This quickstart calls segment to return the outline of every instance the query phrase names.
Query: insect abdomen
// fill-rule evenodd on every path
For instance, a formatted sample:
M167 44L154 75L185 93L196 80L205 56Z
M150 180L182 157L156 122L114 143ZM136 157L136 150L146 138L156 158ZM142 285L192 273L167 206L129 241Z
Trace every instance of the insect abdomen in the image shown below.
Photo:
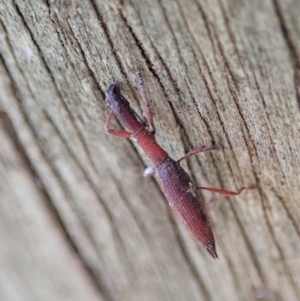
M169 158L155 168L155 175L160 186L171 207L181 219L186 226L193 234L196 238L207 250L214 258L218 258L216 253L214 236L208 218L206 214L204 201L198 198L195 188L191 181L190 177L180 165L179 163Z

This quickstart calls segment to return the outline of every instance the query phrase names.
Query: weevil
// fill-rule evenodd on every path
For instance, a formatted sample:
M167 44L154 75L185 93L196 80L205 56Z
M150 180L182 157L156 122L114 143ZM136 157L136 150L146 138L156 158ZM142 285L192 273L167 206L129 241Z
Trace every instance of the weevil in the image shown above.
M192 233L196 239L207 251L213 258L218 258L215 244L215 240L206 210L204 200L197 195L197 189L203 189L212 191L227 195L239 195L245 187L240 188L237 192L222 189L206 187L195 187L186 171L181 167L180 162L184 159L201 152L215 150L218 148L214 147L210 147L200 146L192 150L178 160L172 159L168 154L157 142L155 138L156 131L147 90L145 86L141 72L138 72L139 84L138 89L146 107L145 113L148 123L144 122L140 116L132 109L128 101L122 96L116 83L110 85L106 92L106 101L111 110L106 122L105 127L107 133L116 136L126 138L133 138L145 152L154 165L151 169L147 168L145 174L153 173L161 189L173 211L177 214L185 225ZM125 129L114 129L110 128L111 119L115 116Z

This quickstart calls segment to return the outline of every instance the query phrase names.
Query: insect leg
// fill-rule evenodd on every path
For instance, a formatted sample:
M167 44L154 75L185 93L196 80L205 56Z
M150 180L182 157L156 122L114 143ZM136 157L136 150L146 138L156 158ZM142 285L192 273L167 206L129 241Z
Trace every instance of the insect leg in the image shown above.
M197 189L207 190L222 194L230 196L235 196L240 194L243 190L248 189L250 188L242 187L236 192L223 189L214 188L206 187L197 187Z
M151 109L149 95L144 81L142 72L140 70L136 73L139 81L138 86L138 90L140 95L142 99L145 104L145 114L148 121L154 133L156 132L156 129L154 124L153 113Z
M155 171L155 168L151 166L150 166L146 168L143 174L144 177L146 177L154 175Z
M203 146L199 146L194 149L193 149L187 153L187 154L180 158L177 162L179 162L192 156L196 154L201 152L205 152L214 150L218 150L219 148L215 146L209 147Z
M125 130L111 129L109 126L111 121L114 116L113 110L109 115L105 124L105 129L107 133L112 135L125 138L129 138L131 135L131 133Z

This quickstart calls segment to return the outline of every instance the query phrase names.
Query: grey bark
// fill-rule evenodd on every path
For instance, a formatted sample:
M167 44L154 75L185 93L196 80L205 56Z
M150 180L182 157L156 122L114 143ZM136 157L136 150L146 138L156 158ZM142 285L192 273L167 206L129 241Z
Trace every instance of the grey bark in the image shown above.
M132 300L232 300L299 300L300 296L300 212L299 208L300 170L299 150L300 142L300 0L238 1L228 0L100 1L82 1L0 0L0 247L0 300ZM219 187L235 190L242 186L256 185L256 189L247 191L236 198L228 198L203 191L205 199L212 202L210 213L220 259L215 261L209 257L173 215L155 180L142 178L143 169L150 163L134 141L108 136L103 129L109 110L104 101L104 92L110 83L117 81L135 109L141 114L143 105L134 88L135 71L143 70L150 94L159 143L176 159L197 145L218 145L222 150L201 154L183 163L197 185Z

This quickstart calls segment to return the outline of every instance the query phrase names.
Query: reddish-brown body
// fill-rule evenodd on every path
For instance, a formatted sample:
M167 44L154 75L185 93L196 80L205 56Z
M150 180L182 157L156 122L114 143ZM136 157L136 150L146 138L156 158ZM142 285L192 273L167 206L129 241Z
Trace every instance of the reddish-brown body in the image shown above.
M176 212L188 229L192 232L195 237L206 249L214 258L218 258L216 253L214 236L207 216L206 214L204 201L197 196L196 190L189 176L181 166L179 163L170 158L168 158L158 166L155 169L155 176L159 185L170 205L172 209Z
M214 236L207 216L205 212L205 207L204 202L197 197L196 190L189 176L180 165L180 163L170 158L166 151L161 148L157 143L153 132L149 131L144 124L130 106L127 100L120 95L117 90L116 84L112 84L107 91L107 101L114 114L124 127L143 149L154 165L155 176L159 185L171 207L178 215L186 226L193 234L197 240L201 243L214 258L217 258Z
M106 93L106 100L112 111L106 123L106 129L109 134L115 135L120 137L133 138L143 149L154 165L154 173L159 185L171 207L181 219L188 229L192 232L196 239L200 242L213 258L217 258L214 236L206 213L204 201L197 196L196 190L189 176L181 166L179 162L183 159L199 152L210 150L215 148L208 149L204 147L196 149L177 161L173 160L164 149L159 146L155 139L155 132L147 129L146 125L130 106L129 102L119 94L116 84L112 84L108 89ZM126 130L117 130L109 128L109 124L114 114ZM241 188L238 192L229 191L222 189L199 187L229 195L237 195L245 188ZM148 107L148 121L154 130L153 118L148 102Z

